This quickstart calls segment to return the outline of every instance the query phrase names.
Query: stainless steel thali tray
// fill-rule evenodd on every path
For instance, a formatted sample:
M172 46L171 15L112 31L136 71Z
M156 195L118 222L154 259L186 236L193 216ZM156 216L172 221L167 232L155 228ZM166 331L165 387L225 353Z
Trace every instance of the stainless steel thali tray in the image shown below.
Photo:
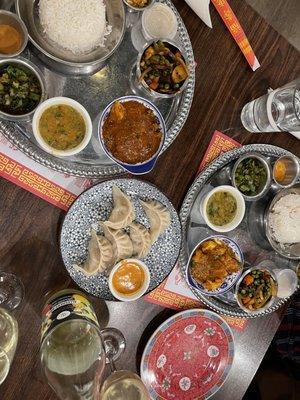
M38 56L37 51L33 46L28 46L21 56L28 59L37 65L44 75L48 97L59 96L70 97L80 102L90 113L93 123L93 136L91 141L84 151L75 156L64 158L55 157L45 152L39 147L34 139L30 123L17 124L10 122L0 121L0 132L19 149L34 160L54 170L76 176L95 178L112 176L124 172L122 168L115 164L103 153L97 137L97 126L101 113L107 104L118 97L130 94L135 91L133 84L134 66L136 62L138 53L133 44L141 22L141 13L133 13L127 12L125 34L122 42L114 54L107 61L104 67L92 76L76 76L66 75L49 69ZM167 133L163 151L167 149L175 139L181 130L188 116L193 98L195 77L194 72L194 58L192 46L185 26L178 12L170 0L161 1L170 6L176 14L178 22L178 31L174 41L182 47L188 64L190 68L190 77L186 88L183 93L171 99L155 99L148 97L151 101L157 105L166 121Z
M181 272L185 277L185 269L190 253L199 241L215 233L205 223L200 211L200 204L202 197L215 186L227 184L231 184L230 175L234 162L241 156L250 152L257 152L263 154L272 162L279 156L292 155L288 151L276 146L261 144L251 144L225 153L212 162L203 172L199 174L186 195L180 212L183 240L179 260ZM246 213L243 222L234 230L225 234L237 242L244 254L245 260L245 269L256 265L265 260L269 260L279 267L296 269L298 261L285 258L273 250L269 243L265 234L265 213L269 204L279 189L274 183L264 198L251 202L246 202ZM252 318L268 314L276 310L289 299L276 299L275 303L267 310L252 314L245 312L239 308L234 296L234 289L219 296L206 296L196 291L193 287L189 286L196 297L202 302L217 312L230 316Z

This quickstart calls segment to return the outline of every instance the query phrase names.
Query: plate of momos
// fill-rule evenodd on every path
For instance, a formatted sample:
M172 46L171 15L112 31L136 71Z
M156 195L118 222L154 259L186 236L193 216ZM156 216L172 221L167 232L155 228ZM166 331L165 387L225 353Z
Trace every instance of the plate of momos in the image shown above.
M171 271L177 261L181 244L181 226L177 212L166 196L157 188L153 185L141 180L127 178L104 181L94 186L82 193L71 206L62 225L60 237L60 248L64 264L72 279L83 289L93 295L106 300L115 300L108 287L108 277L111 270L119 260L133 257L142 260L148 267L150 274L149 292L162 282Z

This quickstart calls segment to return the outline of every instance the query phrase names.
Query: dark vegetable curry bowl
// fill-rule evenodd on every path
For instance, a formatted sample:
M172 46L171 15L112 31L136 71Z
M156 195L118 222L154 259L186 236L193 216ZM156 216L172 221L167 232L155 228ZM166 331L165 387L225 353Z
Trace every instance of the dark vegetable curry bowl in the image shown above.
M165 141L166 129L164 120L160 112L156 106L146 99L134 95L120 97L112 102L104 109L99 122L98 129L99 139L103 150L108 157L126 170L134 174L144 174L150 172L153 168L162 150Z
M139 54L137 61L137 77L139 84L156 97L167 98L173 97L183 91L187 85L189 76L189 70L182 51L177 44L169 40L160 40L154 41L152 40L146 44Z
M264 196L268 191L271 185L272 177L272 171L270 163L266 157L258 153L253 152L244 155L237 160L233 167L232 173L231 175L232 183L236 189L238 189L245 199L247 201L254 201Z
M46 98L45 84L43 76L40 70L31 62L22 58L15 58L0 60L0 118L13 121L23 121L30 120L35 110Z

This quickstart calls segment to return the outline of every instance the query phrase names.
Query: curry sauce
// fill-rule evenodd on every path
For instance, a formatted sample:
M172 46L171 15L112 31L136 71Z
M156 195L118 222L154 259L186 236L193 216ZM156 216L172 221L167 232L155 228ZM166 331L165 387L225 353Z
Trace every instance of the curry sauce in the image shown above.
M141 289L144 283L145 279L145 274L142 267L135 263L134 262L124 261L114 274L112 279L112 283L115 290L123 295L130 295L134 294Z
M115 102L108 115L103 126L103 139L106 147L115 158L123 162L130 164L134 164L144 162L150 159L158 151L162 138L162 134L159 122L153 111L144 105L137 101L129 101L123 103Z
M39 123L39 130L41 135L48 145L58 150L65 150L72 149L79 145L83 141L86 131L86 125L83 116L75 109L68 105L60 104L58 105L54 105L46 109L42 114Z

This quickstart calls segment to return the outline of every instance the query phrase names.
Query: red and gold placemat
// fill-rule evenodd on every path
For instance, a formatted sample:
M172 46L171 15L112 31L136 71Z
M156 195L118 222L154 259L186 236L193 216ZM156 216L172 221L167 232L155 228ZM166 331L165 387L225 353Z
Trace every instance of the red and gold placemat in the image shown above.
M180 310L194 308L199 306L203 307L202 303L197 299L189 288L182 276L178 264L177 264L172 271L166 280L154 290L145 297L145 300L169 308ZM218 131L215 131L209 145L201 162L197 173L201 172L207 165L222 153L241 146L238 142ZM223 316L235 330L241 331L245 329L247 321L246 319Z
M70 176L66 174L55 172L39 164L27 156L10 143L4 136L0 134L0 176L10 181L54 205L66 211L77 197L80 194L93 183L90 179L78 178Z

